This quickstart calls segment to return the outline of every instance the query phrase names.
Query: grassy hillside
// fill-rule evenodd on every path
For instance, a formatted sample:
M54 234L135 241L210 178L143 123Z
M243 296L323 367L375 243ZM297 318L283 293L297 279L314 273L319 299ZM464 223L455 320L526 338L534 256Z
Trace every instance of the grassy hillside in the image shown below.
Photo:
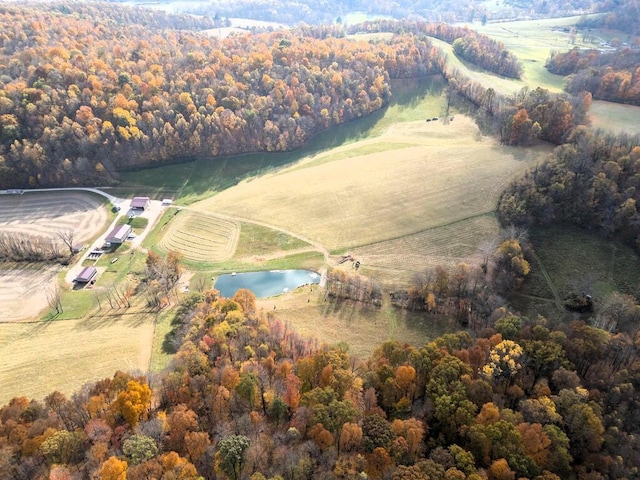
M427 231L449 225L459 225L463 229L450 228L439 252L443 258L453 253L456 260L462 257L453 246L457 244L467 245L463 257L473 255L474 245L467 240L483 241L484 234L494 235L497 229L491 216L487 217L482 231L469 235L475 224L462 225L465 221L491 213L505 184L526 168L543 159L549 154L551 148L544 146L522 149L499 146L493 139L481 136L472 120L458 115L452 122L421 120L396 124L386 129L382 135L346 145L309 157L292 167L242 183L206 200L193 204L191 208L256 221L262 221L314 240L336 253L359 247L357 251L371 260L382 251L387 258L378 258L380 267L398 262L411 271L422 270L429 255L421 249L429 242ZM410 251L378 243L394 241L408 236L415 248ZM376 266L375 260L362 266ZM420 258L407 259L415 252Z

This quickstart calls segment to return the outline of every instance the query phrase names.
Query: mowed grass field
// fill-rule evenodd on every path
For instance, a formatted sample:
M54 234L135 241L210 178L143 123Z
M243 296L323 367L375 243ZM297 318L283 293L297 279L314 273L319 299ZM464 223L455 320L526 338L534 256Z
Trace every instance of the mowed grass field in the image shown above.
M0 405L4 405L16 395L39 399L56 390L70 396L84 384L112 376L117 370L147 372L149 365L154 326L152 319L133 314L129 316L119 316L85 319L28 323L0 323L0 356L4 359L0 363Z
M569 294L586 292L598 299L613 291L640 296L640 285L637 280L640 269L640 260L631 247L605 239L575 228L554 227L535 230L531 232L531 240L538 256L559 294L563 298ZM521 293L544 298L550 298L549 283L538 274L525 282ZM534 266L532 270L539 270Z
M425 261L432 254L456 260L473 256L478 243L497 232L497 224L492 214L500 194L508 182L527 168L548 157L552 148L543 145L525 149L500 146L494 139L481 136L473 120L463 116L455 116L452 122L420 120L391 125L381 135L352 143L307 158L291 167L241 183L209 199L193 204L190 208L268 223L316 241L335 253L353 250L373 261L363 265L405 269L414 273L430 265Z
M224 261L232 257L237 245L240 231L239 223L212 215L207 215L194 211L177 210L175 216L166 226L166 231L162 232L161 239L158 245L164 252L175 251L180 252L185 260L196 263L208 263Z

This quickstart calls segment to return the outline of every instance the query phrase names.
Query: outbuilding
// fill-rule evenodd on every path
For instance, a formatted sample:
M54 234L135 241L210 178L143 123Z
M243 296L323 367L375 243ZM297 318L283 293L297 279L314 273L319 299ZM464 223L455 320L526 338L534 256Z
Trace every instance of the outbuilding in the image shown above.
M134 210L146 210L150 205L150 198L148 197L134 197L131 201L131 203L130 208Z
M74 281L78 283L88 283L93 280L97 273L97 269L92 266L88 266L83 268L83 270L75 277Z
M115 227L107 236L105 239L105 243L110 243L111 245L118 244L122 244L132 232L132 228L130 225L124 224Z

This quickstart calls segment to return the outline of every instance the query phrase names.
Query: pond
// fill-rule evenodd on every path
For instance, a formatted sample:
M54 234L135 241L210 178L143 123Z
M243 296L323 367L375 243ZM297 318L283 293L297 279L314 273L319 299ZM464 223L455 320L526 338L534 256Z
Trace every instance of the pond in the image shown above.
M263 298L278 295L308 284L318 284L320 281L320 274L309 270L274 270L266 271L228 274L220 275L216 280L213 287L218 290L221 296L230 298L240 289L245 288L251 290L257 298Z

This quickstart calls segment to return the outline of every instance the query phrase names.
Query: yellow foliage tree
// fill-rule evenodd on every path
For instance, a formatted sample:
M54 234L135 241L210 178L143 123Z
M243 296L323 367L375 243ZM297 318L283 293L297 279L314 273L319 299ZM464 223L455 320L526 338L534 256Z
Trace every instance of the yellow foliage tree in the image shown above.
M150 407L151 397L151 390L147 384L133 380L129 380L126 390L120 392L111 406L116 416L120 415L131 427L135 427L141 419L145 417Z
M112 456L105 461L100 469L99 474L99 480L127 480L127 475L128 465L126 461L117 459L119 458Z

